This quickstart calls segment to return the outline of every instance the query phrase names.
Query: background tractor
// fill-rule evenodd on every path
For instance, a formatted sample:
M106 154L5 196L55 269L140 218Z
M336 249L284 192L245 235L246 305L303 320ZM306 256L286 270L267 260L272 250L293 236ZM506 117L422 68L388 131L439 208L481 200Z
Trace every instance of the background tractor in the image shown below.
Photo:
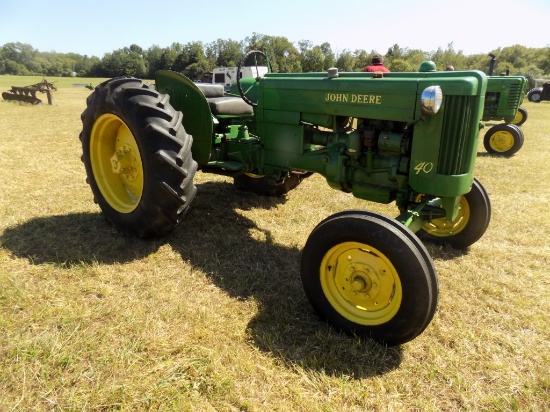
M538 103L544 100L550 100L550 79L535 79L535 87L528 92L527 96L529 101L533 102Z
M499 76L493 75L496 60L494 54L488 54L491 58L488 74L487 92L485 98L485 103L482 120L486 122L496 120L506 122L491 127L484 135L484 146L488 153L508 157L513 155L519 151L523 145L524 141L524 134L520 127L527 119L527 110L519 106L523 101L527 85L527 79L522 76L510 76L507 74Z
M438 283L434 264L421 239L466 248L481 238L490 223L491 207L488 194L473 174L487 85L487 76L480 71L434 72L432 62L425 62L416 73L340 73L335 67L323 73L268 73L258 78L237 78L238 96L228 95L221 85L195 83L181 74L170 71L157 71L154 87L134 78L114 78L98 85L88 98L82 117L82 158L91 190L106 219L119 228L143 237L164 235L181 223L197 192L192 180L197 170L231 177L241 186L261 194L284 194L298 185L303 177L319 172L331 187L371 202L395 203L399 212L396 219L366 210L344 210L321 221L308 236L301 258L301 277L305 293L316 313L338 329L351 334L367 336L388 345L398 345L415 338L427 327L435 314L438 298ZM239 62L238 71L246 65L270 65L264 53L252 50Z

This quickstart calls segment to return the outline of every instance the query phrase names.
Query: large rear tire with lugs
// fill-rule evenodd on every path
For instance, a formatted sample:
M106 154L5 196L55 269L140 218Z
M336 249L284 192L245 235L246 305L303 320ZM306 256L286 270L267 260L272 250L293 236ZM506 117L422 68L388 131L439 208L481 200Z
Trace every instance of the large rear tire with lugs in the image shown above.
M182 113L175 110L169 103L169 96L158 92L151 87L134 78L118 78L101 83L87 99L87 107L81 115L83 126L80 136L83 152L82 160L85 166L88 181L94 196L94 201L99 205L107 220L120 229L132 232L141 237L158 236L165 234L175 228L188 210L196 192L193 179L198 166L191 156L192 137L186 133L182 123Z

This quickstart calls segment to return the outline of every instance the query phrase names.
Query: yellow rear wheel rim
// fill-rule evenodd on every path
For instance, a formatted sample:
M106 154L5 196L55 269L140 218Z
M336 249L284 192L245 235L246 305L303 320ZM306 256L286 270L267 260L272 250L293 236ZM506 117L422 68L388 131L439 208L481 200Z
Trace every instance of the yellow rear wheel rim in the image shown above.
M144 184L142 161L138 145L128 126L117 116L113 114L102 114L95 122L92 128L90 140L90 161L95 181L101 193L106 201L112 208L121 213L130 213L136 209L142 197Z
M321 264L320 277L323 292L333 308L341 315L353 323L372 326L386 323L392 319L398 311L402 300L402 287L398 273L390 261L383 253L368 245L357 242L343 242L331 248L325 255Z

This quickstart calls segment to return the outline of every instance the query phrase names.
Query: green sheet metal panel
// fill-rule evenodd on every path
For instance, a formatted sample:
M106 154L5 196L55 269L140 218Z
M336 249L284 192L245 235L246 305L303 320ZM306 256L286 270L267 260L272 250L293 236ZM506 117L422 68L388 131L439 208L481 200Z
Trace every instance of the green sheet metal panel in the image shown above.
M203 94L193 82L183 75L173 71L161 70L156 73L155 80L157 90L162 93L166 93L170 95L170 102L175 109L183 112L183 124L185 129L193 138L192 154L194 160L200 165L206 165L210 159L213 131L213 124L212 115L206 99Z

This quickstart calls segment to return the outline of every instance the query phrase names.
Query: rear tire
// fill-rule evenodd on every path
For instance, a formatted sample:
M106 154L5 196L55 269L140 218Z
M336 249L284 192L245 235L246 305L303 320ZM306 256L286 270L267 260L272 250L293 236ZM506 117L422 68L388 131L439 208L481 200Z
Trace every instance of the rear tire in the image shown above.
M524 135L522 130L515 124L500 124L490 128L486 133L484 137L484 146L489 154L507 157L511 157L520 150L524 143Z
M188 210L196 192L193 179L197 166L191 155L192 137L186 133L182 124L182 114L170 105L168 95L158 93L151 87L134 78L116 78L100 84L87 99L87 107L81 116L83 127L80 137L83 151L82 160L85 166L88 181L94 196L94 201L99 205L107 220L120 229L132 232L141 237L157 236L165 234L175 228Z
M399 222L382 215L366 211L356 210L335 214L322 221L311 233L303 250L301 262L301 278L306 295L317 314L336 328L346 333L366 336L390 346L402 344L413 339L423 332L435 314L438 297L438 283L433 263L425 247L411 231Z

